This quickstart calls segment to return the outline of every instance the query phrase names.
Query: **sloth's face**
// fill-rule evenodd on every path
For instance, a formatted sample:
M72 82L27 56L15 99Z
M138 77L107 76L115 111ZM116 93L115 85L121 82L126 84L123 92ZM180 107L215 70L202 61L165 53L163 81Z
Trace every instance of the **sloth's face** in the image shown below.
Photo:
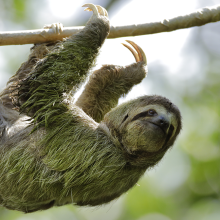
M154 95L156 96L143 96L129 102L121 104L106 114L101 124L99 125L102 129L123 152L130 163L136 166L151 166L159 161L167 150L173 145L182 127L180 111L171 101L163 97Z
M162 106L154 104L156 105L150 105L136 109L133 109L126 114L119 128L119 132L122 138L121 143L129 152L140 151L155 152L161 149L174 135L176 131L177 126L177 122L176 118L174 114L167 111L167 109Z

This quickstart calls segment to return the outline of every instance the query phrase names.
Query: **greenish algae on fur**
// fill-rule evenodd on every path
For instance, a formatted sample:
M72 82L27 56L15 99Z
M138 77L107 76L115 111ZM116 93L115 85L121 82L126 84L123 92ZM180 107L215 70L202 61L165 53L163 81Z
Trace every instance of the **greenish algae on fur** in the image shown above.
M33 125L26 128L15 135L12 141L7 141L1 150L0 173L1 177L0 188L0 201L2 205L10 209L20 210L26 212L30 212L42 209L46 209L54 205L61 205L70 203L74 203L80 205L97 205L108 202L117 197L134 185L139 177L144 173L145 169L141 169L128 167L123 155L121 151L113 144L111 139L99 128L97 123L87 116L81 109L76 106L68 105L68 101L64 101L64 94L70 92L74 93L77 88L85 78L89 70L93 65L99 49L108 33L109 27L106 20L102 19L93 20L87 24L83 31L60 43L43 59L39 62L26 79L21 82L18 93L19 99L18 101L25 100L24 104L20 106L20 111L31 115L34 120ZM14 140L19 140L16 144Z
M98 48L92 48L87 45L84 40L81 36L76 36L72 39L64 41L66 42L61 42L58 49L48 55L36 68L30 76L26 80L22 82L19 92L20 98L28 99L21 107L21 111L34 112L34 116L35 122L39 122L43 123L47 127L50 123L50 118L68 110L66 103L62 103L64 98L62 94L67 93L71 90L75 91L82 81L84 81L86 75L89 69L94 65L94 61L98 53ZM82 42L77 42L80 40Z
M180 114L177 108L167 99L157 96L144 96L122 105L111 111L109 110L115 106L120 95L126 94L134 84L138 84L146 75L143 62L133 64L124 68L118 67L106 72L106 67L93 74L95 80L88 86L86 92L81 96L80 105L72 104L68 97L73 95L77 88L82 82L93 65L99 50L109 31L109 24L107 19L102 16L97 17L93 16L82 31L68 39L59 43L52 49L43 48L47 56L38 62L34 61L35 57L31 57L30 62L36 63L36 67L32 69L30 73L18 86L13 92L16 108L30 116L31 123L27 127L25 123L17 125L23 128L9 138L6 133L4 138L0 139L0 204L7 208L27 212L47 209L53 206L59 206L72 203L78 205L84 206L88 205L93 206L104 204L118 197L135 185L139 178L143 175L147 168L154 166L162 157L167 150L174 142L181 128ZM126 136L126 125L130 123L140 107L145 109L149 103L160 105L175 117L177 124L176 132L159 151L151 153L144 151L131 152L119 142ZM28 72L31 68L28 61L23 67L27 67ZM135 123L140 125L145 119L141 119ZM89 101L93 103L88 111ZM100 124L96 123L102 120L105 114L104 120ZM124 124L124 117L129 119ZM141 134L146 142L146 135ZM132 136L135 141L139 136ZM11 90L9 86L5 94Z

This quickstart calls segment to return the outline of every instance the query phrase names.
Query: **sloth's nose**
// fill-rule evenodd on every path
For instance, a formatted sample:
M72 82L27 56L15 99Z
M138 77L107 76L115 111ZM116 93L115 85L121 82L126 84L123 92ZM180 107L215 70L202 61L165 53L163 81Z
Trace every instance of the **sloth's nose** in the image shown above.
M169 122L167 118L163 116L158 116L153 120L154 122L154 123L161 127L166 134L167 132L167 130L169 126Z
M169 126L169 123L165 117L161 116L159 116L158 121L158 122L162 128L166 131Z

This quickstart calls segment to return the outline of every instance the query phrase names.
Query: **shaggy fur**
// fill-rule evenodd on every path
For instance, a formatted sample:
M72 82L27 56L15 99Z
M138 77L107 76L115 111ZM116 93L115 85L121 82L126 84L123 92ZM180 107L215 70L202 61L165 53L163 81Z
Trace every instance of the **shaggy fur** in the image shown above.
M167 99L159 96L144 96L114 108L117 104L119 97L126 94L134 85L139 83L146 75L145 65L143 61L135 63L126 67L107 65L92 74L84 91L74 105L72 98L79 85L83 82L94 62L100 48L109 33L109 23L105 12L98 5L99 13L93 15L82 31L64 41L44 44L35 45L29 58L9 81L7 86L0 96L0 204L6 208L26 212L30 212L47 209L53 206L59 206L71 203L82 206L88 205L93 206L100 205L111 201L130 189L135 184L148 168L157 164L167 150L174 142L181 129L181 117L178 108ZM156 113L152 115L152 107Z

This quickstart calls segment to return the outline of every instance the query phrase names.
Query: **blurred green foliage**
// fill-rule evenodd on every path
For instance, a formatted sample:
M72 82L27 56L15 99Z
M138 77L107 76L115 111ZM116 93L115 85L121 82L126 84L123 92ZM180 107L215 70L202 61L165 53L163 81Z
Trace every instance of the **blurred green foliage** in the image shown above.
M15 13L14 12L15 20L18 22L24 20L26 16L25 11L27 10L26 5L27 7L27 0L14 0L12 1L12 5L13 5L15 9L14 11Z
M140 186L136 186L120 199L107 206L107 208L101 207L96 209L86 208L77 208L71 205L25 215L19 212L6 210L5 208L0 208L0 220L33 220L37 219L50 220L62 219L67 220L101 219L118 220L193 220L201 219L206 220L216 220L220 219L220 116L220 64L219 66L220 55L207 50L201 39L197 39L197 45L199 48L196 53L196 56L204 56L209 60L208 65L204 66L201 58L200 62L200 66L206 69L202 81L191 78L184 81L181 94L178 90L175 94L172 91L177 88L171 85L161 88L164 94L173 94L173 98L176 93L179 97L179 106L182 112L183 118L183 131L176 145L168 154L169 154L156 169L146 176L139 182ZM14 13L12 17L4 16L5 21L25 23L27 19L34 23L34 17L27 17L30 13L28 6L34 1L30 1L27 5L28 0L8 0L0 3L3 9ZM21 63L21 58L16 59L12 55L10 60L5 61L9 69ZM192 42L188 41L186 46L190 50L183 56L187 56L193 49ZM192 80L195 80L194 86L197 87L195 92L192 92ZM13 51L5 48L2 51L9 54ZM116 1L108 1L109 6L113 5ZM216 24L213 28L219 28L220 24ZM195 76L200 74L199 68L196 73ZM161 68L161 75L166 71ZM206 51L200 55L200 50ZM19 50L22 50L23 46L19 46ZM42 5L46 2L41 0ZM175 167L179 168L174 172Z

